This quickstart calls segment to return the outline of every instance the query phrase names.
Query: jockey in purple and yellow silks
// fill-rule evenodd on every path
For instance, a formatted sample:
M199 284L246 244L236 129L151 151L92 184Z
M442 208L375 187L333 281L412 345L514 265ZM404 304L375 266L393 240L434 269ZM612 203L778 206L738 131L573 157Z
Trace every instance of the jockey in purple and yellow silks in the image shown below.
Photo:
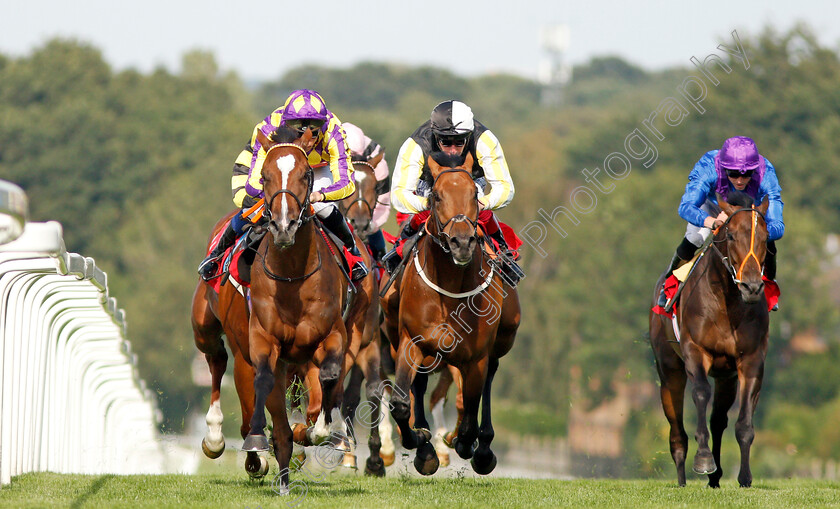
M327 162L327 166L314 169L314 181L310 201L316 214L327 228L339 238L350 253L359 257L352 232L334 202L352 194L355 189L350 150L339 118L328 110L322 97L313 90L304 89L292 92L283 105L257 124L249 141L236 160L231 181L234 205L244 210L252 208L263 195L261 170L267 153L256 139L259 130L268 138L281 124L296 129L301 135L308 129L313 133L311 145L305 148L311 167ZM213 279L218 270L220 257L250 225L249 221L240 214L235 214L216 247L199 266L199 272L205 280ZM368 274L364 262L358 260L352 269L354 281Z
M720 150L712 150L703 155L691 171L678 211L679 215L688 222L684 238L673 256L666 278L677 268L693 258L695 253L714 229L723 224L728 217L718 206L717 195L725 196L731 191L740 191L750 195L758 204L767 196L769 203L766 219L768 235L764 271L764 276L772 282L776 277L776 258L777 250L775 242L783 236L785 227L783 219L783 203L781 199L781 189L774 166L758 150L753 140L743 135L726 139ZM656 305L664 308L667 302L663 286Z

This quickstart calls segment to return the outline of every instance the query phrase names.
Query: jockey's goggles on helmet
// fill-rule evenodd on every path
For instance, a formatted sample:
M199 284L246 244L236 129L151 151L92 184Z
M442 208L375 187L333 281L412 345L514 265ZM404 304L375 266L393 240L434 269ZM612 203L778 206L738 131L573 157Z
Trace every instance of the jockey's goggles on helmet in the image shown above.
M464 147L466 144L469 137L469 133L465 136L451 137L438 137L439 145L446 147L452 146L459 147Z
M308 129L314 132L318 130L323 126L324 122L323 120L311 119L290 119L284 121L285 125L289 127L297 130L299 134L303 134L306 129Z
M738 169L726 169L728 177L735 179L740 178L751 178L755 170L748 170L742 171Z

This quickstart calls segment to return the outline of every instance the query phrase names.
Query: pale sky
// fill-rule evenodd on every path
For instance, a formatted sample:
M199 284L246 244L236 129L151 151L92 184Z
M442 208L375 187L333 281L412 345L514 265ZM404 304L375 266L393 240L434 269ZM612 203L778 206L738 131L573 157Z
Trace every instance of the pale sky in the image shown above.
M830 0L706 0L687 2L668 0L607 1L603 0L423 0L412 2L397 0L325 0L305 2L274 1L252 2L209 0L146 0L138 3L115 0L0 0L0 54L22 57L55 36L70 37L90 43L102 51L106 61L116 70L134 68L146 73L159 65L177 73L183 53L193 49L210 50L223 71L235 71L245 80L275 80L291 68L307 63L346 68L362 61L441 66L464 76L503 71L535 78L542 55L538 30L544 25L565 24L570 32L567 62L574 65L599 55L618 55L649 70L689 64L690 56L702 57L714 51L720 41L731 41L731 30L737 30L742 39L758 33L768 23L782 32L799 20L808 23L824 45L840 49L840 3Z

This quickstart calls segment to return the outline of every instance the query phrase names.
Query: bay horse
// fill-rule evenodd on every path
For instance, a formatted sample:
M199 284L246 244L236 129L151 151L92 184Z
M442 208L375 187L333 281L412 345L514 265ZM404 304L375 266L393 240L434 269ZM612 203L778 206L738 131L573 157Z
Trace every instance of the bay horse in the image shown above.
M735 427L735 435L740 448L740 469L738 480L740 487L751 487L750 450L754 437L753 417L759 398L768 344L769 313L762 279L767 237L765 214L769 203L767 197L758 207L748 194L732 191L726 199L718 195L718 204L729 217L715 233L711 248L698 262L691 275L685 282L676 313L679 325L679 343L676 339L669 317L650 312L650 339L661 384L660 390L663 409L670 426L670 451L676 466L679 486L684 486L688 439L683 424L683 398L687 378L692 384L692 396L697 412L696 440L699 447L692 468L697 474L708 474L709 487L720 487L722 472L720 462L721 439L728 422L727 413L739 394L739 412ZM706 411L712 392L709 377L716 379L710 419L712 446L710 451ZM665 274L657 282L652 301L655 305Z
M491 385L501 358L511 349L520 320L520 308L516 289L505 285L484 251L477 231L479 207L477 191L471 175L473 160L470 154L463 158L436 153L429 157L428 164L434 182L430 199L430 217L426 224L427 233L416 242L416 254L406 252L405 256L413 257L398 282L399 290L392 288L381 298L392 345L396 352L396 390L391 401L391 413L400 430L402 445L408 449L417 449L414 461L415 468L423 475L432 475L440 464L433 446L423 403L428 373L447 364L458 369L461 375L464 412L453 446L460 457L471 460L472 467L479 474L488 474L495 468L497 459L490 448L494 435L491 417ZM410 425L411 401L409 389L414 401L414 428ZM480 427L478 420L479 403L482 410Z

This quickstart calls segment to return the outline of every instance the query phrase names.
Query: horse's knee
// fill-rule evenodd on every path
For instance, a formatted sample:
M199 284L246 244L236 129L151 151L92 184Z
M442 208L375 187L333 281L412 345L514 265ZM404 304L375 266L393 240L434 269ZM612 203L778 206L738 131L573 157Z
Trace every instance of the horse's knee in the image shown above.
M325 361L320 368L319 379L322 384L331 384L337 382L340 375L341 367L339 361Z
M391 404L391 412L394 419L400 421L408 420L410 417L410 410L409 401L400 397L399 399L392 399Z
M755 433L753 426L740 423L737 423L735 427L735 433L737 441L741 445L751 445L754 439Z

